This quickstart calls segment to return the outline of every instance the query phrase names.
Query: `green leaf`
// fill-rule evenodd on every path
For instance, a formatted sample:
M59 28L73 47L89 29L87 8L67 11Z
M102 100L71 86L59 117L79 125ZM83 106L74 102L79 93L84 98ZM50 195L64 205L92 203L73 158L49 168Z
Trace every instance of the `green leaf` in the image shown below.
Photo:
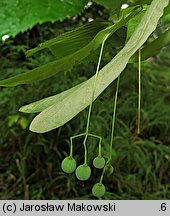
M165 23L170 23L170 2L166 8L165 7L164 13L162 19Z
M127 2L127 0L92 0L95 2L102 5L108 9L115 11L118 13L119 12L121 7L123 3Z
M169 14L170 14L170 2L167 7L164 9L164 13L163 16L165 16Z
M115 0L114 3L114 11L116 11L116 13L119 13L120 10L122 5L128 1L126 0Z
M138 5L134 5L136 6L130 6L121 10L119 16L118 18L118 16L114 14L109 17L110 22L111 21L118 20L122 18L127 16L127 15L133 11L136 11L136 15L137 14L141 11L142 7Z
M4 0L0 2L0 39L1 39L3 35L7 34L13 36L13 37L19 33L31 28L38 23L43 23L49 21L53 22L56 21L62 21L66 18L68 18L76 15L80 13L84 8L88 1L88 0L54 0L56 1L48 0L32 0L34 1L26 0Z
M60 59L41 66L32 70L29 71L4 80L0 81L0 86L16 86L22 84L26 84L46 79L54 75L59 72L67 70L74 65L79 63L88 56L91 52L95 50L99 47L106 36L110 36L116 31L124 25L135 13L135 11L134 11L126 17L122 19L118 22L115 24L110 26L105 29L100 31L94 38L94 39L84 47L77 51L71 54Z
M29 124L29 122L25 117L21 117L20 121L19 119L19 124L21 125L22 129L26 129Z
M12 115L8 117L8 127L10 127L14 125L18 120L19 119L19 115Z
M145 42L150 35L155 29L159 20L163 13L163 9L167 6L169 0L153 0L153 1L144 16L131 37L124 47L105 67L100 70L97 82L95 94L95 99L119 76L126 66L130 58ZM69 94L65 99L58 103L53 104L53 105L46 109L35 117L32 122L30 126L30 130L34 132L41 133L47 132L51 130L61 126L67 122L88 106L90 104L92 95L93 87L95 76L94 76L84 83L77 89L72 93Z
M61 101L71 93L77 89L81 84L80 84L61 93L56 95L45 98L27 105L23 106L19 109L19 111L27 113L35 113L40 112L44 110L49 107L55 103L57 103ZM125 41L126 38L125 37L126 28L122 28L124 29L119 29L116 33L109 38L107 42L107 46L109 47L107 50L111 47L118 46L122 46L122 45Z
M114 1L108 0L94 0L92 1L103 6L108 9L113 9L114 7Z
M149 4L153 1L151 0L136 0L132 2L135 2L135 4L139 4L144 5L145 4Z
M164 23L170 23L170 14L167 15L162 18L162 19Z
M156 55L162 48L170 44L170 29L164 32L164 33L141 49L141 60L143 61L147 59L152 56ZM135 53L130 60L130 62L137 62L138 60L138 53Z
M128 22L128 26L127 30L128 28L127 33L127 40L130 38L137 26L137 24L138 26L140 22L146 11L144 10L142 11Z
M31 49L26 52L26 56L28 57L39 51L44 50L42 49L49 48L52 52L52 53L58 57L63 57L77 51L89 43L95 36L99 31L109 26L110 24L109 22L103 21L94 21L83 25L75 30L64 33L61 35L57 37L40 44L35 48Z

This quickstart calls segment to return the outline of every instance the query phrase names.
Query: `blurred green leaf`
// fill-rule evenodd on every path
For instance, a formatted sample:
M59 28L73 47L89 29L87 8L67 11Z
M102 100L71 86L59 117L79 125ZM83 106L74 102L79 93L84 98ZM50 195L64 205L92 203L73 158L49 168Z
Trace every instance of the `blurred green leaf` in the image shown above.
M150 43L145 46L141 49L141 60L145 60L152 56L156 55L162 48L170 44L170 29L166 31L161 35ZM138 60L138 53L135 53L130 60L130 62L137 62Z
M34 1L26 0L4 0L0 2L0 38L1 40L2 36L7 34L13 36L13 37L19 33L31 28L38 23L43 23L49 21L53 22L56 21L62 21L66 18L68 18L76 15L80 13L84 8L88 1L89 0L63 0L65 1L59 0L54 0L56 1L48 0L32 0Z
M14 125L18 120L19 119L19 115L12 115L8 117L8 127L10 127Z
M85 24L78 28L72 31L67 32L57 37L40 44L35 48L31 49L26 52L26 56L28 57L39 51L44 50L42 49L49 48L52 52L52 53L58 57L63 57L73 53L80 49L89 43L95 36L99 31L109 26L110 24L109 22L103 21L95 21Z
M161 19L166 23L170 23L170 14L168 14Z
M126 66L131 56L142 46L149 36L155 29L159 20L163 13L163 9L167 6L169 0L158 1L160 0L153 0L153 1L133 34L127 43L121 51L114 57L112 61L108 63L105 67L100 70L97 82L95 94L95 99L119 76ZM53 105L46 109L35 117L32 122L30 126L30 130L34 132L41 133L47 132L51 130L61 126L67 122L75 116L90 104L92 95L93 87L95 76L94 76L84 83L77 89L72 93L69 94L65 99L60 102Z
M128 22L127 35L127 41L129 39L135 30L136 28L139 24L146 11L142 10L144 11L142 11L133 18Z
M170 14L170 2L166 8L165 8L163 16L165 16L169 14Z
M123 3L127 2L127 0L92 0L95 2L102 5L108 9L115 11L117 13L119 13L121 7Z
M19 119L19 124L21 125L22 129L26 129L29 124L29 122L25 117L21 117L20 121Z
M140 5L149 4L153 1L151 0L134 0L133 2L137 4L142 4Z
M137 5L133 6L130 6L121 10L120 13L119 18L118 16L114 14L109 17L109 18L110 21L115 20L113 21L117 20L116 21L122 18L127 16L127 15L133 11L136 11L136 14L141 11L142 7L141 9L141 6Z
M162 17L162 21L166 23L170 23L170 2L166 8L165 7L164 13Z

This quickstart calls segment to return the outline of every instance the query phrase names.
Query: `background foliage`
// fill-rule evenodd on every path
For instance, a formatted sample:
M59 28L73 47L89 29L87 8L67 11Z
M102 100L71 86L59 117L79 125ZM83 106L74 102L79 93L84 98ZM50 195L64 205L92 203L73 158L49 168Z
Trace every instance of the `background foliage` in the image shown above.
M56 1L50 0L35 0L30 3L30 0L5 0L0 2L0 39L4 34L9 34L10 36L14 36L20 32L24 32L25 30L29 28L30 29L35 25L38 23L43 23L49 21L53 22L56 21L62 21L66 18L68 18L78 14L83 10L88 1L86 0L54 0Z
M82 183L77 180L74 175L67 175L62 172L60 166L62 160L68 153L69 141L69 137L85 130L87 113L86 109L75 118L60 128L45 134L34 134L28 130L28 125L34 116L18 112L18 109L24 104L58 93L87 79L92 76L96 67L96 58L89 63L88 59L83 63L65 72L47 80L34 84L12 88L5 88L1 87L0 93L0 199L94 199L91 193L91 187L100 175L96 170L92 170L92 178L86 183ZM108 187L104 199L170 199L170 138L169 134L170 128L170 73L169 69L170 51L169 47L165 47L157 56L153 56L150 60L142 64L142 131L140 137L137 137L135 131L136 125L138 89L137 80L137 66L134 64L129 64L121 77L121 82L118 103L116 129L116 133L113 152L113 162L115 170L113 175L104 177L104 183ZM69 19L62 23L58 22L51 24L36 25L33 29L19 35L14 39L9 39L5 43L1 43L0 63L0 75L1 79L18 74L27 69L31 69L41 64L51 61L54 57L47 51L40 53L36 56L26 60L24 54L27 49L34 47L39 43L78 26L90 18L108 17L108 11L101 6L95 4L83 12L81 17L79 16L75 19ZM115 90L115 85L114 83L105 90L105 91L94 104L93 115L91 125L91 131L104 137L103 145L105 154L108 152L108 144L110 140L112 109L112 101ZM75 143L76 160L80 163L83 149L81 143L81 139ZM96 142L92 139L89 144L89 154L91 161L94 156ZM105 55L103 65L111 58L112 52L111 56Z

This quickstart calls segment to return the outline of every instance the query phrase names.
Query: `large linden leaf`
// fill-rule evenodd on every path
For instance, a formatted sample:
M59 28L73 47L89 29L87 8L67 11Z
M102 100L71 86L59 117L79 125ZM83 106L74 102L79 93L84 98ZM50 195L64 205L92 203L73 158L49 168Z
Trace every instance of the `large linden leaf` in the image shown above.
M49 21L53 22L56 21L62 21L66 18L68 18L80 13L84 8L88 1L89 0L35 0L29 1L31 0L1 0L0 3L0 39L1 39L3 35L8 34L14 37L16 35L20 32L23 32L28 29L31 28L38 23L43 23Z
M163 9L167 6L169 0L153 0L153 1L143 17L140 23L125 46L105 67L100 70L97 82L95 94L95 99L119 76L126 66L130 58L145 42L150 35L155 29L159 20L163 13ZM51 130L61 126L67 122L88 106L90 104L92 95L93 87L95 76L94 76L84 83L78 88L73 92L71 93L60 102L54 104L36 116L33 120L30 126L30 130L34 132L41 133L47 132Z
M57 37L50 40L44 42L40 44L36 47L27 51L26 54L27 58L28 57L32 55L39 51L44 50L42 49L49 48L52 52L52 53L58 57L63 57L65 56L73 53L80 49L89 43L95 36L99 31L111 25L109 22L104 21L100 20L102 21L97 20L99 21L93 21L89 23L83 25L76 29L72 31L67 32L62 34Z
M85 46L75 52L72 53L54 61L34 69L10 78L5 79L0 81L0 86L14 86L22 84L26 84L46 79L54 75L59 72L70 69L70 67L79 63L84 59L91 54L92 51L97 50L106 36L110 36L127 23L129 19L135 15L136 13L135 11L131 12L128 16L123 18L116 23L98 32L94 38Z

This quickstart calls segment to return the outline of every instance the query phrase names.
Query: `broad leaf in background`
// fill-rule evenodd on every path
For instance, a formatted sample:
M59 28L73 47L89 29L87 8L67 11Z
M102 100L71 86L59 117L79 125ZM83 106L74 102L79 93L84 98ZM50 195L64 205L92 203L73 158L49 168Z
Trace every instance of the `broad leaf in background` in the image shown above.
M112 61L108 63L105 67L100 70L99 75L97 82L95 94L95 99L119 76L126 66L130 58L145 42L150 35L155 29L159 20L163 13L163 9L167 6L169 0L153 0L150 6L146 12L140 23L131 37L122 50L114 57ZM53 105L46 109L35 117L32 122L30 126L30 130L34 132L41 133L47 132L51 130L61 126L67 122L75 116L81 111L89 105L91 101L94 80L96 76L94 76L84 83L77 89L72 93L69 94L65 99L60 102Z
M38 23L43 23L49 21L53 22L56 21L62 21L66 18L68 18L76 15L83 11L84 8L88 1L89 0L63 0L65 1L59 0L32 0L30 5L30 0L2 0L4 1L0 1L0 41L2 37L2 36L7 34L13 37L19 33L31 28Z
M165 23L170 23L170 2L166 8L165 7L164 13L162 19Z
M99 30L99 27L97 33L97 29L95 33L96 25L91 35L90 30L86 36L85 35L81 37L75 37L75 39L73 38L69 43L69 40L66 40L59 44L55 44L55 45L49 47L49 48L54 55L58 57L63 57L70 54L75 52L84 47L94 38L96 32L96 35L101 29L101 25ZM109 48L116 48L124 45L126 33L126 28L121 27L123 28L119 29L113 33L107 41ZM109 23L105 23L107 22L103 23L103 29L111 24ZM98 56L98 48L96 51L96 56ZM89 59L92 58L91 52ZM96 23L96 21L95 21L91 23ZM95 55L94 51L93 54Z
M116 21L122 18L127 16L127 14L128 14L134 10L137 10L135 11L139 10L140 13L141 9L141 6L140 5L136 5L134 6L130 6L121 10L120 11L119 17L115 14L111 15L109 18L110 21L115 21L116 19Z
M50 40L44 42L40 44L35 48L31 49L26 52L26 56L28 57L34 54L39 51L44 50L42 49L49 48L52 52L52 53L58 57L63 57L73 53L80 49L89 43L95 36L99 31L111 25L111 23L104 21L94 21L83 25L75 30L64 33L57 37Z
M137 15L128 22L127 35L127 40L130 38L137 26L140 22L146 11L147 10L143 10L142 12Z
M170 14L170 2L166 8L165 8L163 16L165 16L169 14Z
M156 55L162 48L168 45L170 45L170 29L166 31L161 35L150 43L145 46L141 49L141 60L143 61L147 59L152 56ZM135 53L130 60L130 62L137 62L138 60L138 53Z
M141 5L145 4L149 4L153 1L151 0L135 0L131 2L134 2L136 4L141 4Z
M165 23L170 23L170 14L167 14L167 15L162 18L162 19L164 22Z
M119 13L120 10L123 3L127 2L127 0L92 0L95 2L102 5L108 9L112 10L117 13Z
M114 7L114 1L108 0L94 0L92 1L98 4L103 5L105 8L110 9L112 10Z
M88 56L91 52L95 50L99 47L106 36L110 36L116 31L126 24L129 20L132 17L137 13L134 11L131 13L126 17L120 20L117 23L110 26L105 29L104 29L97 33L93 40L84 47L75 52L60 59L41 66L39 67L24 73L15 76L4 80L0 81L0 86L14 86L22 84L26 84L46 79L54 75L59 72L67 70L74 65L79 63Z

